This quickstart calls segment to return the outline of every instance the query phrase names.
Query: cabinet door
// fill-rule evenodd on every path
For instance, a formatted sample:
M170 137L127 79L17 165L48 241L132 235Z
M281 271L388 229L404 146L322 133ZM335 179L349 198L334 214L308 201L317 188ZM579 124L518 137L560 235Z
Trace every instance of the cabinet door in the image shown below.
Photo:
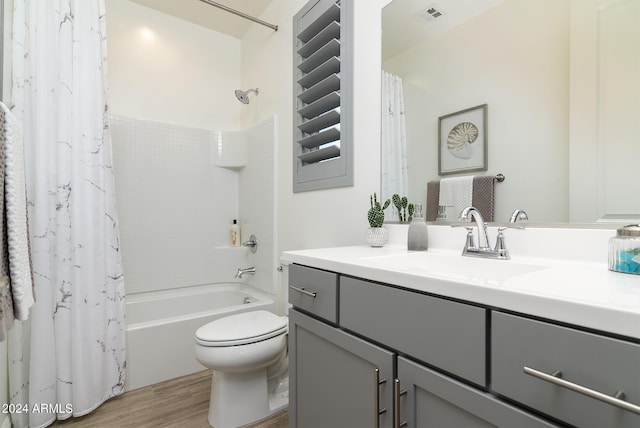
M290 385L290 395L289 418L290 427L303 428L335 428L346 427L353 428L392 427L392 398L393 354L390 352L293 310L289 313Z
M395 394L399 394L399 409L397 426L403 426L406 421L407 428L420 427L472 427L476 428L491 427L551 427L555 425L502 402L495 397L419 365L402 357L398 357L398 383Z

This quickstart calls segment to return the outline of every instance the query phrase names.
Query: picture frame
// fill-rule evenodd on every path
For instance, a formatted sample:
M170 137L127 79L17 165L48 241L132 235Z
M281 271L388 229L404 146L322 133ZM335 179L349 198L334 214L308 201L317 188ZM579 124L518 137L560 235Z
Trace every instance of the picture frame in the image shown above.
M483 104L439 117L438 122L438 175L445 175L475 171L486 171L488 167L487 111L487 104Z

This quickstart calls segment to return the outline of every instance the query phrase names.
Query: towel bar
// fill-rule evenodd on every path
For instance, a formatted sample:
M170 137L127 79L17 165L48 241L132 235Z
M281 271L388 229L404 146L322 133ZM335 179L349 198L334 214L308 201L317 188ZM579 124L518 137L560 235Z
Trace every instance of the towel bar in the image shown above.
M498 174L494 177L496 181L501 182L503 182L505 180L505 176L501 173Z

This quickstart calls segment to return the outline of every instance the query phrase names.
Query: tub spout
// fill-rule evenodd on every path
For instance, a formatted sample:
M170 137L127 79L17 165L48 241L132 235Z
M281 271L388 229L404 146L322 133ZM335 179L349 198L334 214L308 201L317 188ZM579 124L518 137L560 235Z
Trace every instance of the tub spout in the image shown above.
M255 267L250 267L246 268L239 268L234 278L241 279L243 275L248 274L252 274L252 275L256 273Z

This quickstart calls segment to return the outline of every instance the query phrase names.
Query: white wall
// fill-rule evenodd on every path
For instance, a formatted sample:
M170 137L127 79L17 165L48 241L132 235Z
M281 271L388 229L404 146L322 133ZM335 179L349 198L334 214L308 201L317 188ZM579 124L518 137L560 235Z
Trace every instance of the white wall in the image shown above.
M380 140L380 73L370 71L380 69L380 8L377 2L355 0L355 29L354 148L354 186L342 188L299 193L292 193L293 107L292 82L293 52L292 19L296 12L306 4L306 0L275 0L259 18L279 25L279 31L275 32L254 24L242 40L242 84L247 87L260 86L260 94L245 113L243 121L252 123L275 113L279 116L278 137L278 221L279 251L305 248L361 244L365 242L365 231L368 226L366 215L369 205L369 194L379 190Z
M107 0L107 39L111 113L134 118L207 129L234 130L240 127L241 104L235 99L234 90L240 88L240 40L202 27L126 0Z
M506 221L514 208L525 209L534 222L568 221L569 61L569 2L513 0L505 3L433 40L422 44L384 63L383 69L403 77L405 89L409 168L410 200L425 200L427 181L438 178L438 117L481 104L488 104L488 175L505 174L506 180L496 186L496 221ZM539 26L541 21L545 23L543 30Z

